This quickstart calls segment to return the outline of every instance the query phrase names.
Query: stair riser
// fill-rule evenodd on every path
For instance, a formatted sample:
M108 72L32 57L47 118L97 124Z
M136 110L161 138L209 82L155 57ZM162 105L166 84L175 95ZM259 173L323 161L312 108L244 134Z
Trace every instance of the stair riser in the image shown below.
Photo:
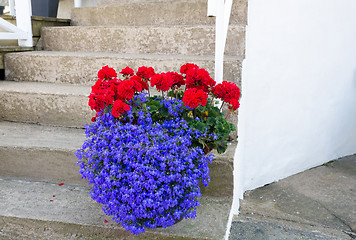
M76 166L77 160L73 151L58 150L38 148L4 147L0 147L0 177L6 177L28 179L38 181L47 181L57 183L88 185L88 180L82 179L79 173L79 166ZM206 189L202 184L201 193L205 196L232 196L233 185L232 166L232 162L226 162L216 159L209 166L211 181Z
M95 57L61 56L52 56L17 54L8 54L5 56L6 74L6 79L9 80L45 82L83 84L90 84L97 80L97 72L103 66L108 65L115 68L119 72L128 65L136 71L140 66L153 67L157 72L178 71L182 65L188 62L193 62L209 71L211 76L214 77L214 60L198 60L192 61L188 59L145 59L125 58ZM239 85L241 77L241 61L233 60L235 61L225 61L224 66L224 80L229 81L233 81Z
M34 123L57 126L76 127L83 127L86 123L90 121L93 114L87 104L88 102L88 96L59 95L45 94L31 93L27 93L0 91L0 120ZM90 92L90 88L88 88L88 92Z
M43 44L44 49L49 51L96 52L106 52L136 54L163 54L186 55L213 56L215 52L215 26L199 26L197 27L122 27L107 28L87 27L77 27L43 28L42 32ZM244 57L244 43L245 27L234 25L229 28L225 51L225 55L232 56Z
M72 25L93 26L97 26L146 25L184 25L215 24L215 18L211 17L207 17L207 1L162 1L153 3L148 2L142 3L136 3L139 1L127 0L126 5L112 5L118 1L114 0L110 3L105 3L113 6L107 6L84 8L77 8L72 11ZM235 0L232 7L230 21L231 24L241 24L246 25L247 15L247 0ZM120 0L120 4L125 3ZM104 5L104 3L98 5Z
M13 147L0 147L0 177L12 177L24 179L29 179L37 181L48 181L56 183L60 183L64 182L74 184L82 184L86 185L88 184L86 180L82 179L79 173L79 166L76 166L77 159L74 154L74 151L57 150Z

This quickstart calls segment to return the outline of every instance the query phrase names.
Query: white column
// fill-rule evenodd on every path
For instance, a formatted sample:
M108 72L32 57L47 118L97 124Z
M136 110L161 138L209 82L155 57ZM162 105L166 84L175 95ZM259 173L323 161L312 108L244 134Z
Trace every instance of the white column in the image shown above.
M16 8L16 19L17 27L26 33L27 36L26 39L22 39L18 40L19 47L20 46L27 47L31 47L33 46L32 33L31 14L32 16L31 0L15 0Z
M218 0L208 0L207 7L207 16L212 17L216 16L217 14L217 8Z
M13 16L15 16L16 15L15 10L15 0L9 0L10 15Z
M216 8L216 23L215 44L215 80L217 83L221 83L223 79L223 68L224 50L225 46L224 31L224 0L219 0L217 5Z
M82 0L74 0L74 6L75 8L79 8L82 7Z

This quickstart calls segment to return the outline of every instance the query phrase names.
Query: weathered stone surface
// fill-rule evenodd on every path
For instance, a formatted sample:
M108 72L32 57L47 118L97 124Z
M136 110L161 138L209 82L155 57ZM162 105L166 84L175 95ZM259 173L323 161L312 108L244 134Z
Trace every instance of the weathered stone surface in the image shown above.
M222 239L224 236L231 204L231 198L224 198L202 197L200 200L201 204L198 208L196 219L185 219L171 227L151 230L137 237L124 230L120 225L114 222L107 216L103 212L100 205L93 201L90 197L89 188L84 186L64 184L62 187L56 184L41 182L17 180L13 179L0 179L0 237L47 239L50 235L58 239L69 238L67 237L82 239L128 239ZM108 223L103 222L108 219Z
M308 170L302 173L294 175L280 181L245 193L244 199L241 202L240 211L240 215L235 218L237 228L232 227L232 231L237 237L241 227L242 222L248 222L249 227L253 222L259 222L251 230L261 232L261 229L268 229L263 233L270 237L274 237L277 231L288 228L295 229L287 234L297 234L294 230L309 232L304 236L312 236L315 232L315 239L350 239L356 237L356 155L352 155L322 166ZM270 226L276 225L283 226L271 231Z
M141 66L153 67L157 72L178 71L182 65L188 62L195 63L210 72L211 76L214 76L214 56L200 56L158 55L143 55L129 54L95 53L38 51L29 53L13 53L5 55L6 72L6 80L46 82L84 84L93 84L97 79L97 72L103 66L108 65L115 68L118 72L122 69L128 66L136 70ZM228 81L232 81L240 85L241 73L241 59L234 57L225 57L224 70L224 80Z
M185 0L163 1L159 1L115 0L113 1L104 3L98 3L98 7L75 8L72 12L72 25L99 26L142 25L198 25L215 24L215 17L207 17L207 0ZM247 0L234 0L232 7L230 21L231 24L241 24L246 25L247 21Z
M91 120L92 114L87 104L90 91L90 86L84 86L48 83L30 82L23 82L1 81L0 84L0 119L3 120L23 122L38 123L56 126L78 127L82 127Z
M252 240L250 239L259 240L273 239L284 240L294 239L307 240L340 240L339 236L331 236L325 235L317 231L310 231L295 229L291 227L285 227L285 226L269 222L258 222L254 221L252 222L248 221L244 222L242 221L232 222L232 227L234 230L229 237L230 240Z
M42 34L44 50L55 51L71 51L94 52L110 52L134 54L161 54L184 55L214 55L215 51L215 25L207 26L157 26L153 27L141 26L122 26L118 27L100 26L50 27L42 28ZM226 56L237 56L244 59L245 42L244 44L245 27L238 25L230 25L225 51Z
M44 126L33 124L16 123L4 121L0 123L0 176L21 178L54 182L60 182L65 181L66 183L87 185L87 181L81 179L79 172L79 167L76 167L77 160L74 154L75 151L81 147L85 139L84 129L60 127ZM204 196L232 196L233 186L233 179L232 172L234 151L235 153L236 143L231 143L224 154L213 153L216 157L209 166L211 181L207 187L202 186L201 191Z

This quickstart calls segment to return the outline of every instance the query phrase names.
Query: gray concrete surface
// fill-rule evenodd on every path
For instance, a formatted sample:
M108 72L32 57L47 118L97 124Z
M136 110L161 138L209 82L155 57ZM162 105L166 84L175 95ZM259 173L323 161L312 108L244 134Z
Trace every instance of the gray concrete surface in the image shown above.
M192 62L209 71L210 75L214 77L214 56L171 55L137 54L94 53L88 52L68 52L46 51L38 51L29 53L13 53L5 55L6 80L46 82L80 84L93 84L97 79L97 73L103 66L108 65L114 68L119 72L124 68L128 66L136 70L142 66L154 67L155 72L178 71L183 64ZM224 64L224 80L234 82L240 86L242 59L237 57L226 57Z
M61 27L46 27L42 28L42 37L44 50L49 51L62 51L103 52L108 52L134 54L160 54L183 55L196 55L201 56L208 55L214 55L215 51L215 25L200 26L188 26L177 25L173 26L83 26ZM237 25L230 25L225 50L225 56L232 56L244 58L245 41L244 43L245 26Z
M88 106L88 98L91 89L89 85L87 86L36 82L28 82L0 81L0 120L36 123L58 126L77 127L82 128L86 123L90 123L91 119L95 114L93 114Z
M65 184L61 186L51 183L0 178L0 239L96 239L220 239L224 236L232 199L228 197L213 198L215 197L201 197L201 204L198 208L198 215L196 219L185 219L171 227L166 229L162 228L158 229L150 230L136 238L129 233L103 213L101 206L90 198L89 188L85 186Z
M234 217L231 229L230 240L241 239L329 239L356 239L356 155L351 155L292 176L277 182L245 193L244 199L240 203L240 214Z
M5 177L12 177L42 181L46 181L55 182L64 181L69 184L80 184L87 185L87 181L82 179L79 173L79 167L75 165L78 160L74 154L76 150L80 148L85 140L84 129L48 126L42 125L0 121L0 176ZM218 154L214 150L215 160L209 165L211 181L207 187L202 187L201 192L206 196L220 197L223 196L232 196L233 186L233 159L236 146L236 142L229 144L227 151L223 154Z
M137 25L178 25L192 25L199 24L197 25L215 24L215 18L211 17L207 17L207 0L177 0L165 1L119 0L121 1L111 0L110 6L104 6L80 8L73 9L72 14L72 25L101 26ZM230 24L242 24L246 25L247 16L247 0L235 0L233 3L230 20ZM106 0L106 4L101 5L109 5L108 0Z

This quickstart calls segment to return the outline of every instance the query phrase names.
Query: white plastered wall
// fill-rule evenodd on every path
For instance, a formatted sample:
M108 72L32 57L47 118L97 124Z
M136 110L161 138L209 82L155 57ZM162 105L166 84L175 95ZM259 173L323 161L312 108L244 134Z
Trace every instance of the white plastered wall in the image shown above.
M246 190L253 189L340 157L356 153L356 0L248 0L248 22L246 40L246 58L243 64L242 91L241 107L239 111L239 124L238 128L239 142L235 156L235 170L234 213L238 213L238 200Z

